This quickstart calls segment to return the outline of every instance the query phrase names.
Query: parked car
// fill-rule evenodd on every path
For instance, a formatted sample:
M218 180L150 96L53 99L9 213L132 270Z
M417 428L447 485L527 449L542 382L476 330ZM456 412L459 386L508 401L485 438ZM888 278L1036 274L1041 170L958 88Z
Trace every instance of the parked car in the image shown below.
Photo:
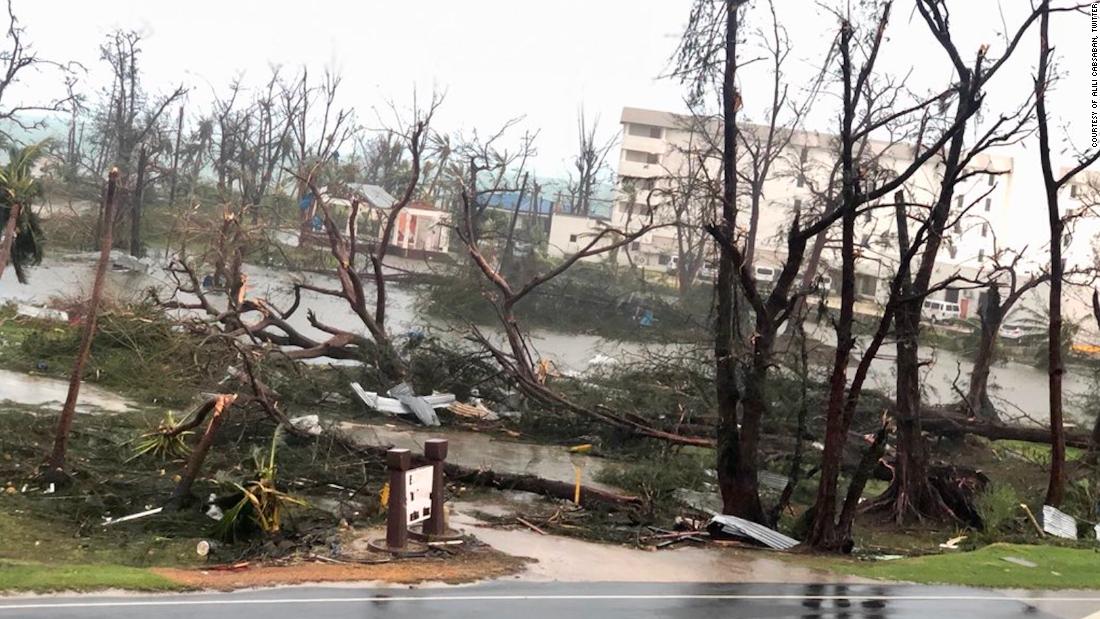
M923 304L923 312L933 323L945 320L958 319L960 316L960 308L958 303L932 299L926 299Z
M1028 322L1004 322L999 331L999 336L1004 340L1011 342L1018 342L1028 336L1040 336L1044 335L1044 330L1036 325Z
M674 255L670 257L668 262L666 266L666 272L671 275L677 274L678 270L678 262L679 256Z

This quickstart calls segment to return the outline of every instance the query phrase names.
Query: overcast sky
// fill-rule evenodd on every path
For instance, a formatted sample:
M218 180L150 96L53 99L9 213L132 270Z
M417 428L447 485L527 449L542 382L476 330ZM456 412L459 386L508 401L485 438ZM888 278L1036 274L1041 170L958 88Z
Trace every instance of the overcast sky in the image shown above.
M86 79L89 90L105 81L97 50L107 33L118 26L146 33L142 70L153 93L165 92L180 81L193 88L192 104L205 107L213 88L223 88L236 74L262 81L269 65L334 67L344 74L344 104L355 106L363 124L374 125L375 108L389 100L407 104L415 87L425 94L434 88L448 93L437 126L444 131L494 128L512 117L526 116L523 127L540 130L538 172L544 176L562 175L574 146L577 110L583 105L591 117L599 115L605 134L615 134L623 105L683 111L681 86L661 78L685 22L692 0L556 0L550 3L507 0L385 0L290 2L278 0L195 0L186 2L15 0L15 8L41 56L82 61L91 69ZM918 92L945 87L951 68L907 0L898 0L880 66ZM1055 110L1079 145L1085 145L1088 108L1088 17L1058 15L1052 36L1067 75L1056 93ZM953 29L964 57L971 58L979 45L989 43L992 57L1004 50L1004 32L1015 27L1027 10L1028 0L951 0ZM795 90L813 73L836 31L835 20L807 1L780 0L780 17L794 45L788 70ZM989 90L995 111L1020 103L1030 90L1038 43L1032 35L1023 41L1018 58ZM749 116L766 106L769 87L755 87L768 77L748 70L741 86ZM835 122L835 104L823 100L810 120L811 128L829 130ZM1022 181L1037 166L1026 149L1014 152ZM32 81L37 93L50 85ZM756 11L753 23L760 25L763 14Z

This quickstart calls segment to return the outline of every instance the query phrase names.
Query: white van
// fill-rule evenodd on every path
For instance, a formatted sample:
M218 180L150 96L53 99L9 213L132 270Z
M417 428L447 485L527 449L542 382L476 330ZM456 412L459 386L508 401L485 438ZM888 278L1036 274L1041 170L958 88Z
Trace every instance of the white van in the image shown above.
M926 299L923 304L923 314L930 319L933 323L945 320L958 319L960 316L960 308L958 303L932 299Z
M754 266L755 278L759 283L770 283L775 281L779 274L779 270L775 268L767 266Z

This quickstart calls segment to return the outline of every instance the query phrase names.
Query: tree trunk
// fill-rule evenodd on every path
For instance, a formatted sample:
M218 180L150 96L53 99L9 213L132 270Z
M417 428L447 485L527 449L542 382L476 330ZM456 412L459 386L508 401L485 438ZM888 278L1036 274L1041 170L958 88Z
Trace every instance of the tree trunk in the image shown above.
M740 398L736 377L734 341L736 315L734 288L737 265L730 244L736 242L736 202L737 182L736 169L736 52L738 25L738 1L725 0L726 7L724 76L722 89L723 109L723 138L722 175L723 185L721 226L731 243L720 243L717 288L717 303L714 354L716 373L715 384L719 418L717 441L717 472L724 513L764 522L754 470L747 470L755 460L755 454L742 453L749 447L742 442L737 410Z
M191 489L220 426L224 420L224 415L227 410L235 401L238 396L234 395L220 395L216 397L215 403L210 411L207 425L198 443L192 452L180 480L176 486L168 503L180 508L185 505L192 499Z
M180 149L184 122L184 107L181 105L179 110L177 132L173 154L171 176L168 204L170 208L175 206L175 202L178 184L178 176Z
M143 254L141 235L141 227L145 185L145 178L147 163L147 151L144 145L140 147L137 165L136 180L131 195L132 204L131 209L130 254L139 259Z
M995 357L999 332L1006 309L1001 304L998 286L994 283L988 289L985 304L980 310L981 327L978 346L965 403L970 416L994 420L998 420L998 415L988 395L988 383L991 367Z
M746 378L743 392L739 450L732 469L732 479L739 501L734 505L727 505L725 512L763 524L768 522L760 499L758 477L758 456L761 422L767 411L767 396L765 390L774 334L768 330L759 330L754 345L752 366Z
M1058 200L1057 195L1048 195L1048 203L1055 206L1050 209L1051 249L1051 273L1049 307L1048 350L1049 399L1051 442L1051 463L1049 480L1045 503L1055 507L1060 506L1064 498L1066 478L1065 471L1065 435L1063 421L1062 384L1065 370L1062 352L1062 295L1064 266L1061 255L1062 233L1063 223L1057 208Z
M9 263L11 256L15 237L17 233L18 223L22 208L20 204L16 203L11 205L6 223L0 235L0 277L1 279Z
M924 431L943 436L957 436L968 434L994 440L1013 440L1050 445L1051 434L1048 428L1036 426L1007 425L1000 422L979 418L957 416L942 410L926 409L923 414L922 427ZM1095 435L1096 430L1092 432L1084 431L1073 431L1065 434L1065 440L1067 445L1083 449L1089 449Z
M509 267L514 249L514 236L518 221L518 217L527 188L528 175L526 172L518 195L516 207L513 211L509 226L505 245L501 257L499 270L506 278L508 273L507 268ZM537 213L537 205L536 203L535 210Z
M103 226L100 255L91 294L87 306L84 326L80 344L71 377L67 396L58 422L53 449L47 464L46 479L57 482L64 482L67 478L64 469L66 461L67 447L82 379L96 329L98 314L98 307L101 299L112 243L112 226L108 224ZM114 211L118 173L117 168L110 171L103 213L103 222L112 221Z
M859 191L852 137L856 96L853 90L852 70L850 57L851 29L842 26L840 48L843 89L843 111L841 121L841 202L838 208L844 209L841 219L842 230L841 249L842 262L840 311L836 326L837 343L829 383L829 392L825 414L825 441L818 486L810 532L806 541L812 547L822 550L839 550L847 545L846 535L840 531L836 521L840 469L847 439L844 416L844 405L847 382L847 370L854 341L853 333L855 292L855 252L854 231ZM814 253L818 253L824 242L824 230L815 242ZM811 277L815 255L808 266L803 279Z
M1050 233L1050 278L1048 344L1049 400L1051 443L1051 466L1045 503L1055 507L1060 506L1064 498L1066 480L1065 467L1065 438L1063 420L1062 386L1064 369L1061 346L1062 342L1062 297L1064 266L1062 258L1062 239L1064 224L1060 213L1058 192L1061 185L1067 179L1056 180L1051 161L1051 149L1046 102L1046 92L1050 84L1048 78L1051 51L1049 40L1050 1L1043 0L1040 15L1040 57L1036 80L1036 116L1038 121L1040 162L1043 175Z
M920 365L918 354L921 297L903 302L895 318L895 335L897 339L897 404L895 415L897 426L897 454L894 481L884 497L887 503L892 503L892 514L896 522L900 524L911 514L929 515L938 517L949 515L938 494L928 481L927 452L922 433L921 406L919 375Z
M833 551L843 549L848 543L847 537L837 525L836 514L838 499L839 476L847 438L847 431L844 420L844 397L847 384L847 370L854 341L853 335L855 283L854 229L855 219L854 208L849 208L842 218L842 258L841 301L840 314L837 323L837 345L829 385L829 395L826 412L825 446L822 456L817 494L813 510L814 517L807 543L816 549Z

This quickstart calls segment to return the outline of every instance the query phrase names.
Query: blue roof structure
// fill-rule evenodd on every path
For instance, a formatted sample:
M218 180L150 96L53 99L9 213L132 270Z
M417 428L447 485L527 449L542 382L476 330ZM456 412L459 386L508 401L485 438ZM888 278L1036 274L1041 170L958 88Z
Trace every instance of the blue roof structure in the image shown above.
M487 196L486 202L488 207L514 211L521 195L519 191L504 191L502 192L495 192ZM530 192L526 192L520 205L520 212L530 214L534 213L541 214L550 214L553 210L553 201L540 197L536 202Z

